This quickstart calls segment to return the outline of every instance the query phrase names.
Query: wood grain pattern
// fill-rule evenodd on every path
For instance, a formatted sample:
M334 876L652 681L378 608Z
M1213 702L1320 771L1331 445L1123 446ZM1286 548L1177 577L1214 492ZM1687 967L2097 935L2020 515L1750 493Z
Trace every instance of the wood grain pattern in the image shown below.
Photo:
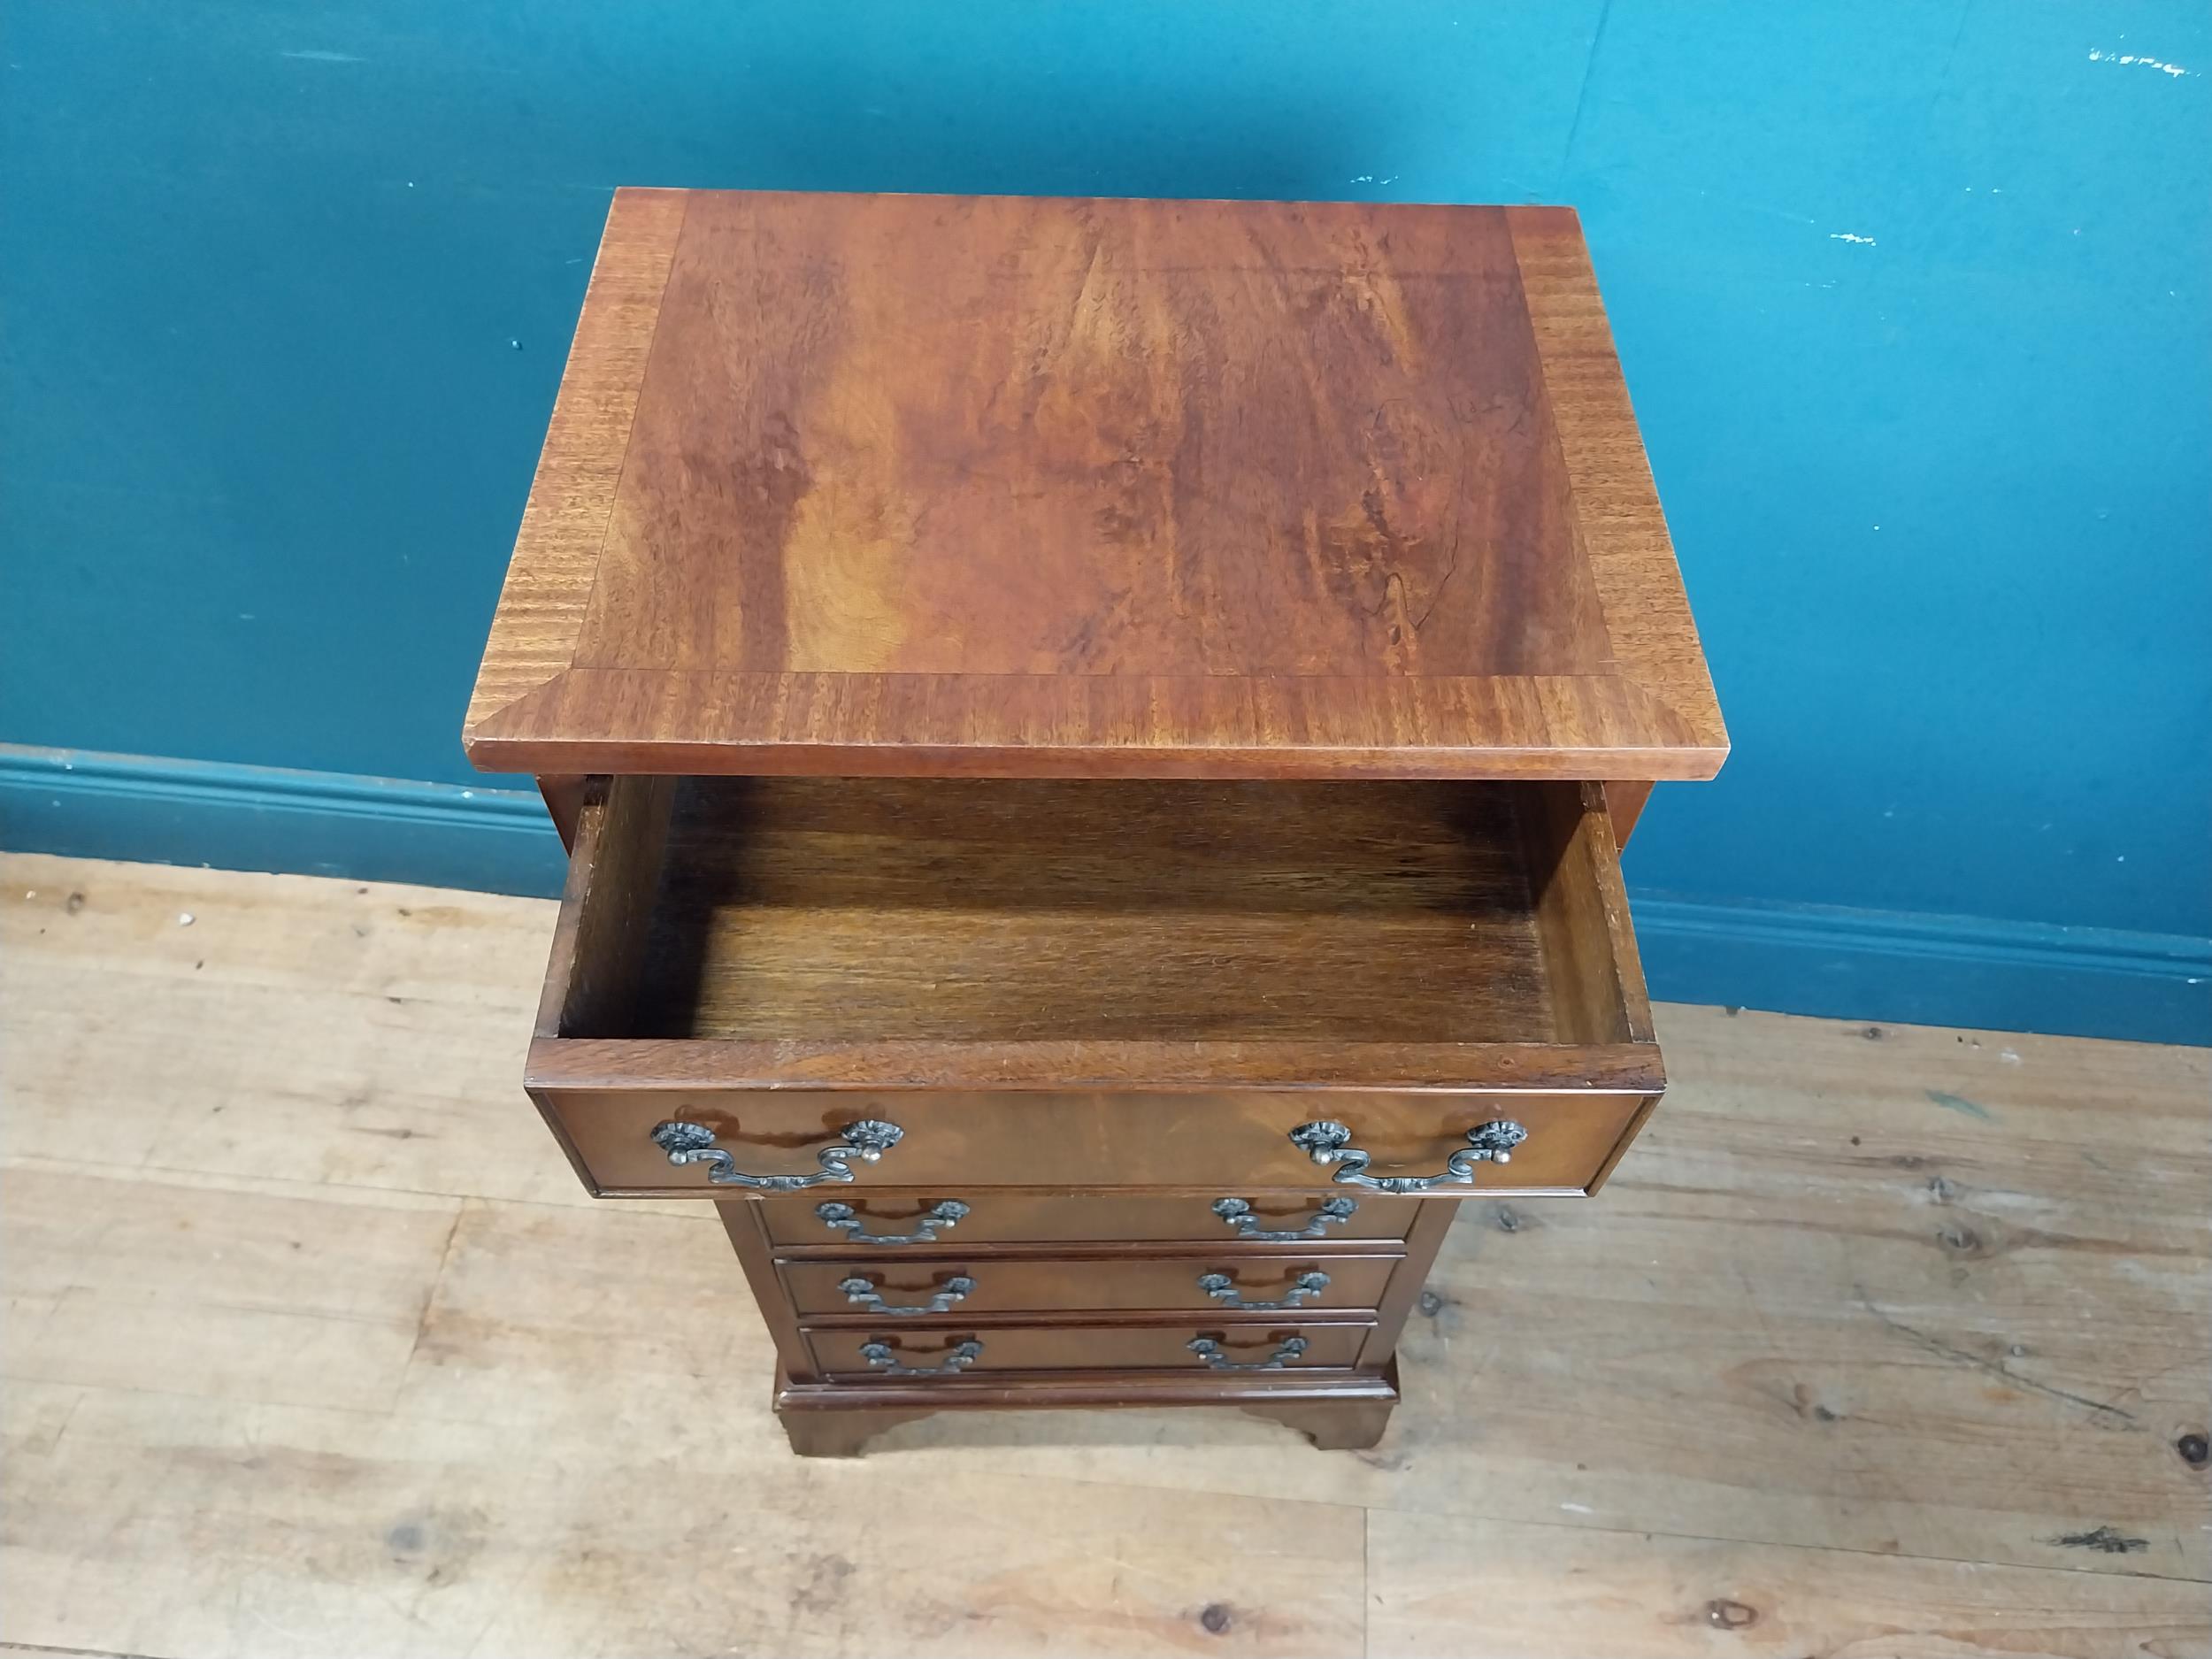
M563 1035L766 1040L1009 1042L1054 1041L1611 1043L1633 1040L1621 1012L1621 952L1633 972L1633 936L1608 930L1597 887L1611 869L1611 847L1563 862L1584 815L1603 817L1600 797L1494 784L1300 784L722 779L682 780L630 1018L605 1010L561 1023ZM642 780L618 781L604 833L649 843L659 789ZM595 844L580 863L650 864L652 854Z
M717 672L1270 678L1597 673L1611 666L1603 621L1565 509L1567 492L1502 211L1348 206L700 194L689 199L576 667Z
M1656 705L1674 711L1688 728L1709 732L1725 748L1714 694L1578 216L1566 206L1524 206L1506 212L1523 298L1542 359L1545 388L1572 497L1579 543L1601 595L1615 657ZM1615 775L1632 781L1711 774L1627 767Z
M1527 1525L1380 1511L1370 1518L1368 1653L1411 1659L1461 1659L1468 1651L1469 1607L1477 1608L1487 1652L1576 1659L1594 1652L1653 1659L1699 1659L1719 1652L1755 1659L1801 1659L1808 1654L1853 1655L2035 1655L2046 1659L2201 1659L2212 1647L2204 1586L2085 1573L2065 1574L1812 1549L1755 1547L1677 1536L1647 1537L1632 1545L1614 1534L1561 1525Z
M1554 998L1555 1026L1587 1041L1648 1042L1654 1040L1649 1008L1605 794L1600 786L1584 783L1578 791L1522 787L1515 793L1525 874L1532 897L1533 918Z
M859 1468L795 1463L767 1407L773 1348L741 1305L726 1239L696 1203L591 1206L511 1087L555 907L492 895L17 856L0 858L0 1087L8 1102L0 1276L11 1308L0 1401L10 1497L0 1529L0 1631L19 1646L185 1659L344 1653L721 1653L739 1630L790 1655L1464 1652L1470 1607L1515 1652L1631 1658L1678 1652L2195 1655L2212 1645L2206 1476L2180 1449L2208 1425L2212 1271L2205 1050L1657 1008L1675 1078L1667 1106L1599 1204L1464 1206L1403 1341L1408 1396L1371 1454L1311 1455L1274 1425L1217 1409L947 1411L892 1429Z
M465 719L469 731L565 672L587 609L611 514L659 309L684 219L686 199L682 192L624 188L614 196L498 605ZM583 764L527 768L546 774L581 774L603 769Z
M642 779L623 780L624 810L605 810L606 780L596 780L579 812L573 836L580 856L572 856L564 892L563 914L573 923L557 930L535 1027L541 1033L607 1027L626 1019L637 1006L650 962L649 939L668 843L668 826L674 790L672 780Z
M686 1081L908 1085L960 1049L974 1057L939 1085L1071 1087L1167 1062L1154 1081L1366 1082L1402 1077L1450 1086L1656 1087L1660 1074L1609 835L1601 796L1585 786L1400 783L1337 785L698 779L678 785L672 823L664 782L617 778L605 802L586 807L540 1026L543 1062L571 1086L620 1071L658 1046ZM635 988L629 1005L567 988L577 975ZM658 879L649 922L640 923L638 901Z
M1480 1076L1492 1094L1550 1094L1575 1090L1656 1092L1665 1082L1657 1048L1653 1044L1405 1043L1250 1041L847 1041L541 1038L531 1046L527 1076L547 1087L604 1089L635 1084L666 1089L735 1087L963 1092L979 1089L1206 1092L1242 1087L1328 1090L1452 1091Z
M575 603L578 546L568 516L526 523L467 731L472 757L501 771L1185 776L1710 776L1727 747L1640 449L1601 370L1611 355L1572 214L1486 207L719 193L621 195L608 256L665 279L649 325L614 279L588 303L578 386L555 419L568 458L576 405L595 397L591 506L606 507L586 603ZM1554 411L1553 334L1558 334L1572 408ZM1524 294L1520 248L1540 262L1543 303Z

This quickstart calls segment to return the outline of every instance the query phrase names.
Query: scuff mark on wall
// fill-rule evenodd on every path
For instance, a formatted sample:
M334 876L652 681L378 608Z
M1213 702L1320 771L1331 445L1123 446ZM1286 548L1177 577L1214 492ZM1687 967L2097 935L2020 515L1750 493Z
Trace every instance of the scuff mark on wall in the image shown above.
M2092 49L2088 54L2089 61L2152 67L2175 78L2188 75L2191 72L2177 65L2159 60L2147 55L2109 53L2099 49Z

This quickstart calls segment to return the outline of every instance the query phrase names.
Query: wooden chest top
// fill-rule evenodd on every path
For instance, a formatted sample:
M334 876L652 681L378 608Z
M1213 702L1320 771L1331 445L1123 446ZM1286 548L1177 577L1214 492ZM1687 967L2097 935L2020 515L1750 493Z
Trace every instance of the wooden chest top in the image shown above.
M467 720L468 753L488 769L539 772L1256 777L1705 778L1719 768L1727 743L1574 213L1561 209L622 190L616 196Z

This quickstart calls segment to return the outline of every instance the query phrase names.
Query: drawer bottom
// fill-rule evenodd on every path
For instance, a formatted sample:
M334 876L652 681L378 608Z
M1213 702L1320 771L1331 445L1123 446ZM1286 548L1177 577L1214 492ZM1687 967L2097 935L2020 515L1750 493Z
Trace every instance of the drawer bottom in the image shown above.
M821 1374L832 1378L949 1379L984 1371L1168 1371L1195 1375L1287 1372L1354 1365L1374 1325L1363 1320L1296 1324L1200 1324L933 1327L926 1331L803 1328L803 1335Z

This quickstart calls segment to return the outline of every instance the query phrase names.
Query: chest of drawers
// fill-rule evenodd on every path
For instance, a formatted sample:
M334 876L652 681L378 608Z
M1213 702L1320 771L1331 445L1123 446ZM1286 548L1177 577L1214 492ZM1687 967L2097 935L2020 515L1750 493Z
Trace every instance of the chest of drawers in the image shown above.
M1267 1411L1330 1447L1371 1444L1397 1396L1394 1344L1460 1197L1594 1193L1663 1090L1617 853L1653 780L1710 776L1726 745L1573 215L1559 210L622 191L615 202L468 718L472 759L537 775L572 856L526 1086L593 1194L715 1202L781 1360L772 1402L799 1451L845 1453L902 1417L946 1409L1191 1404Z

